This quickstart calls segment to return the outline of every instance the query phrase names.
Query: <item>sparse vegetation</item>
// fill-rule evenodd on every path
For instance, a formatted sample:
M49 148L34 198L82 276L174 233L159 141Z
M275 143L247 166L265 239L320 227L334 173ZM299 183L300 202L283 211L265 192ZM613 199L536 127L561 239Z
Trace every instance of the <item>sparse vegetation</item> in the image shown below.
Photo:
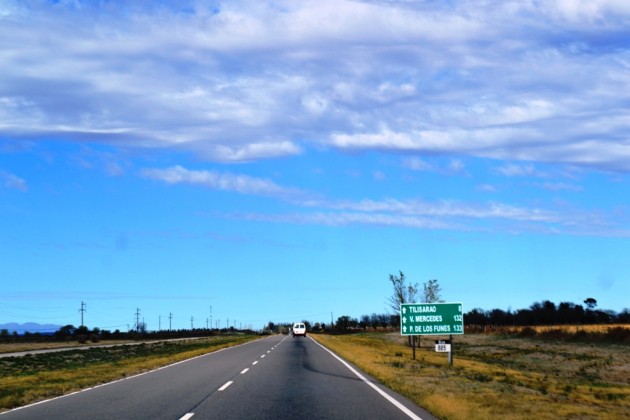
M336 336L316 335L316 339L382 382L443 419L530 418L630 418L630 353L627 345L612 344L596 340L592 342L525 337L519 336L517 330L506 334L501 333L469 334L455 337L455 362L452 368L448 367L446 354L434 352L433 340L425 340L426 345L417 350L416 360L411 360L411 351L405 338L396 333L366 333ZM530 329L538 335L535 328Z
M150 370L176 362L255 339L256 335L224 335L201 339L177 341L166 341L133 345L109 347L97 347L84 350L73 350L51 353L29 355L21 357L10 357L0 358L0 411L31 403Z

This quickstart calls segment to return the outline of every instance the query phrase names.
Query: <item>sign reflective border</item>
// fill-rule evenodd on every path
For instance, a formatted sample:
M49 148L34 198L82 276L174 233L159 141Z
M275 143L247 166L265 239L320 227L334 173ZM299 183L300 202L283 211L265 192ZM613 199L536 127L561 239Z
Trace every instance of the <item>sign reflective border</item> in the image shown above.
M414 303L412 304L402 304L400 316L401 324L401 335L452 335L464 333L463 322L463 307L462 303Z

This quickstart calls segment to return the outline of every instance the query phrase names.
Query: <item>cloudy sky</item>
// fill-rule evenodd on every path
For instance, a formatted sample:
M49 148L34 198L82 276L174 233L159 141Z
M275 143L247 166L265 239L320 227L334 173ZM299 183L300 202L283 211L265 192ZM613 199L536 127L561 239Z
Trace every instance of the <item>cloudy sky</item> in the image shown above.
M109 329L132 327L138 309L149 328L176 328L203 327L208 323L260 327L268 321L330 321L331 317L387 312L388 275L402 270L413 283L439 279L445 301L464 302L464 309L523 308L543 299L579 303L592 296L602 308L620 311L630 305L630 3L624 0L595 0L169 1L3 1L0 11L0 322L80 323L79 305L86 302L85 324Z

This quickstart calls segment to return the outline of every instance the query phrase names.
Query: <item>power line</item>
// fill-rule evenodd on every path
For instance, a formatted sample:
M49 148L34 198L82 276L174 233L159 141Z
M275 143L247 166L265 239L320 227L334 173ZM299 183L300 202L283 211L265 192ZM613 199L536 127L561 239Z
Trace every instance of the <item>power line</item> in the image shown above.
M86 311L86 305L82 300L81 302L81 306L79 310L79 311L81 314L81 327L85 326L84 325L84 314Z
M138 307L135 316L136 314L136 331L139 332L140 328L140 310Z

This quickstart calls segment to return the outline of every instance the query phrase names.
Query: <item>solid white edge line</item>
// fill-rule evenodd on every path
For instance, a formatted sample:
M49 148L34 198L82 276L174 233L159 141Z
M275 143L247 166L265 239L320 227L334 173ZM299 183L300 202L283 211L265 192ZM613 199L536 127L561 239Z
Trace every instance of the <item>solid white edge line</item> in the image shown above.
M329 353L346 367L359 378L364 382L375 390L391 403L411 418L415 420L422 420L422 419L394 398L385 392L369 381L360 373L351 366L345 361L330 350L312 338L308 337L314 342Z
M232 383L233 385L233 381L230 381L226 382L223 386L218 389L218 391L223 391L228 388Z
M214 354L256 342L257 340L246 342L235 346L223 348L212 352L207 353L160 367L153 370L118 379L110 382L96 385L66 394L29 404L6 411L0 413L0 416L16 411L22 410L30 407L47 403L51 401L68 397L72 395L81 393L125 381L149 374L153 372L165 369L200 358L210 356ZM264 341L265 338L259 339Z
M188 420L194 416L194 413L188 413L186 414L179 419L180 420Z

